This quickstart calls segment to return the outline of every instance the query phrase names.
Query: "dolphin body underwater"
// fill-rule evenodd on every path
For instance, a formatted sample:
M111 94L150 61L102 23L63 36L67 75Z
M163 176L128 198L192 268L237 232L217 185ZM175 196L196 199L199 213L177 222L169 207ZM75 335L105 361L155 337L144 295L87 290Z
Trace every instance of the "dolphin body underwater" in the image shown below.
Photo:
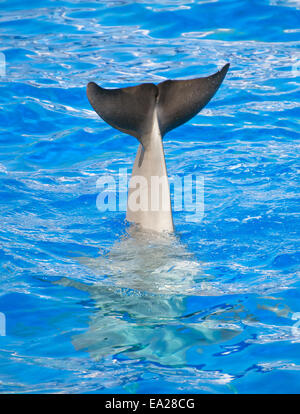
M146 83L135 86L116 89L105 89L92 82L87 84L87 94L90 104L99 116L111 126L138 139L140 143L133 167L132 174L129 186L126 219L138 225L143 229L152 231L173 233L174 229L168 179L162 140L166 133L190 120L210 101L220 86L229 68L229 62L222 69L211 76L187 80L167 80L157 85ZM135 194L136 183L140 185L138 201Z
M64 277L52 283L88 293L93 303L87 329L71 338L74 349L87 351L94 360L105 360L106 356L122 354L127 359L142 359L150 371L161 373L161 367L156 368L156 363L163 364L165 371L172 367L183 367L183 375L191 375L187 365L188 357L197 360L202 347L227 341L242 332L234 314L244 309L223 307L223 298L210 306L206 302L194 311L190 311L187 304L190 296L223 296L223 289L211 281L212 276L204 272L201 265L177 238L174 233L170 195L162 139L167 132L186 122L198 113L211 99L221 84L229 68L228 63L219 72L207 77L189 80L168 80L157 85L149 83L118 89L104 89L92 82L87 85L87 96L92 106L100 117L113 127L137 138L140 143L133 167L131 180L137 177L145 177L148 185L141 188L141 197L150 198L153 188L160 198L160 209L134 209L130 202L133 186L129 188L127 212L127 220L140 225L129 228L127 235L114 243L109 252L96 257L77 257L76 261L93 273L94 282ZM155 175L164 181L164 186L155 187L150 179ZM195 368L192 376L198 375L201 383L201 376L208 373Z

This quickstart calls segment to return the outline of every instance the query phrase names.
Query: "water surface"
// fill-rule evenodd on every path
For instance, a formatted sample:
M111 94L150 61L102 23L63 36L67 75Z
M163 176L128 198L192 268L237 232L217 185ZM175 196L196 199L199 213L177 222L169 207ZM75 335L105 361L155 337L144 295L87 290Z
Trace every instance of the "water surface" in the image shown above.
M0 78L0 222L0 311L6 318L6 336L0 336L0 392L17 393L299 393L300 367L299 292L299 143L299 2L278 0L162 1L32 1L28 5L21 1L9 0L0 2L0 50L6 59L6 70ZM164 141L167 167L170 176L192 174L204 177L205 214L203 220L188 223L185 212L174 211L175 236L149 237L143 233L132 233L124 221L126 212L99 212L96 206L98 178L104 173L117 177L120 168L131 170L138 144L136 140L111 128L99 119L86 100L85 87L90 80L108 88L213 74L228 61L232 65L222 87L205 109L188 123L166 135Z

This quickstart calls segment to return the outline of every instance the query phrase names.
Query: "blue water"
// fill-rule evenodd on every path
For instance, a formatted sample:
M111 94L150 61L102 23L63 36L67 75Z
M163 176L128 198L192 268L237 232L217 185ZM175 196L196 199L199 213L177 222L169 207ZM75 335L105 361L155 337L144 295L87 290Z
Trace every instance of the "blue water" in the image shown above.
M299 135L300 13L298 0L195 0L29 1L8 0L0 2L0 48L6 63L1 73L0 116L0 258L1 280L0 393L300 393L300 326L299 227ZM212 74L226 62L231 62L230 71L215 97L199 115L163 138L169 176L194 174L204 178L204 219L188 223L185 212L174 211L176 235L150 238L142 234L132 235L125 221L125 211L101 212L96 207L97 192L96 181L103 173L117 177L120 168L131 170L138 144L135 139L109 127L94 112L86 99L85 86L91 80L109 88Z

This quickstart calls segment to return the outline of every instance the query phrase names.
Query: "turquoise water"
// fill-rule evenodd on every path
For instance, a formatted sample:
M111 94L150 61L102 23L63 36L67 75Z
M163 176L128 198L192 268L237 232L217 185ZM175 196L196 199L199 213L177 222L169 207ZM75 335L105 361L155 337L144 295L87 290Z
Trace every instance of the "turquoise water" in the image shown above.
M19 1L0 1L0 47L2 63L0 105L0 265L1 273L0 290L0 393L300 393L300 359L299 196L299 145L297 141L299 130L300 18L299 1L268 0L216 1L171 0L113 1ZM226 62L232 63L222 87L205 109L188 123L167 134L164 140L167 167L170 176L194 174L204 177L204 219L188 223L184 211L174 211L175 237L149 237L142 233L133 233L125 222L125 211L101 212L96 207L98 177L105 173L117 178L119 168L131 169L138 145L136 140L111 128L99 119L86 100L85 86L90 80L107 87L116 87L212 74Z

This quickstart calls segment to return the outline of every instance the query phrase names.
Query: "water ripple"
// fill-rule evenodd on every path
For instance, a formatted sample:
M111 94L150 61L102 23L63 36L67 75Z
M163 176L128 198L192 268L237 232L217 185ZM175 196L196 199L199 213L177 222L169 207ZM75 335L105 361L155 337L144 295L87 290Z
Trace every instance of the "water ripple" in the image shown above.
M136 393L216 393L299 392L299 276L298 197L299 179L297 134L299 130L299 1L163 0L111 0L106 2L78 0L45 1L42 6L29 5L13 0L1 2L0 30L1 50L6 61L5 76L0 76L0 123L0 265L1 273L0 312L6 315L7 336L0 336L1 392L79 393L83 392ZM200 223L187 222L184 212L173 212L177 234L172 238L151 236L128 229L123 211L100 213L96 207L98 177L106 173L117 179L119 167L131 169L138 142L104 124L91 108L86 97L86 84L93 80L107 88L208 75L229 61L231 65L226 81L206 108L190 122L163 138L169 176L195 174L205 177L205 215Z

